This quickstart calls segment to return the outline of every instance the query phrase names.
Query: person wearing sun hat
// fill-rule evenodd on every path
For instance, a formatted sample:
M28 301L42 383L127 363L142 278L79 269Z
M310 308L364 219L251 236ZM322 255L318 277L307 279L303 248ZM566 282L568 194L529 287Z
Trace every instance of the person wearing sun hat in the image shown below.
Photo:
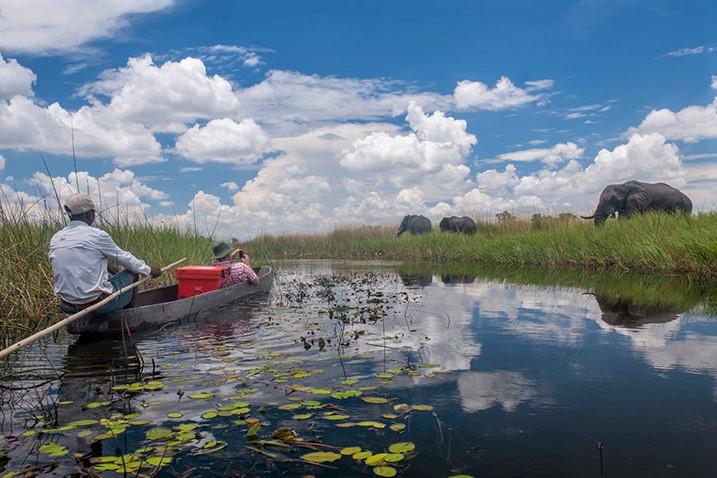
M54 292L61 300L60 308L67 313L76 313L102 300L114 292L136 281L140 275L159 277L163 271L155 266L150 266L130 253L118 247L108 233L92 226L96 216L95 205L90 196L83 194L72 194L66 198L64 208L70 219L69 224L53 236L50 242L49 255L54 277ZM129 304L135 291L121 294L93 312L97 314L107 313L122 309ZM114 269L108 262L110 260L124 267L124 270L113 275Z
M259 285L259 280L258 276L250 264L249 256L245 253L243 249L239 248L232 251L231 247L225 242L217 242L213 248L213 254L216 261L216 265L229 267L229 274L227 280L227 285L231 285L242 282L248 282L253 285ZM234 260L238 255L239 261Z

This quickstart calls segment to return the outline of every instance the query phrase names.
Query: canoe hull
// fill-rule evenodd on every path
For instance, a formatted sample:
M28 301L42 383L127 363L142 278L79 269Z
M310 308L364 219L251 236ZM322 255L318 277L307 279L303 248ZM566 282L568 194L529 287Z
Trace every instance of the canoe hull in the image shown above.
M189 318L198 319L206 318L218 310L234 302L259 294L268 292L272 286L274 275L271 266L263 266L257 269L261 284L255 286L245 282L221 289L178 300L178 284L142 291L137 294L134 307L108 314L99 315L91 314L80 318L68 324L67 329L70 334L107 335L121 333L124 328L132 331L160 327L166 324Z

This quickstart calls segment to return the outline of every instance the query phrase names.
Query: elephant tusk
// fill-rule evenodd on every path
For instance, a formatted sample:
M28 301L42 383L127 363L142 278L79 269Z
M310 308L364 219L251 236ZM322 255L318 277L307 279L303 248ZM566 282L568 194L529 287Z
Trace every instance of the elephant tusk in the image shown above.
M583 215L579 216L584 219L593 219L595 215L594 214L590 216L581 216Z

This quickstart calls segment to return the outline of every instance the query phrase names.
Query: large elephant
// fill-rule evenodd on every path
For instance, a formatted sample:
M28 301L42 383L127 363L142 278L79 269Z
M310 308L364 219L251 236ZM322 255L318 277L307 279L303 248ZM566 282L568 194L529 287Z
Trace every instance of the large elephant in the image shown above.
M467 234L472 234L476 232L476 224L472 218L465 216L463 217L451 216L449 217L444 217L439 224L440 230L446 232L459 232Z
M409 232L412 234L421 234L428 233L432 230L432 225L429 219L421 215L407 215L403 218L396 235L399 236L405 232Z
M616 212L621 216L629 217L637 213L644 213L652 211L661 211L673 213L681 212L687 214L692 213L692 201L682 192L664 183L644 183L636 181L628 181L622 184L613 184L606 186L600 197L595 213L590 216L580 216L584 219L594 219L595 225L602 225L608 217L614 217Z

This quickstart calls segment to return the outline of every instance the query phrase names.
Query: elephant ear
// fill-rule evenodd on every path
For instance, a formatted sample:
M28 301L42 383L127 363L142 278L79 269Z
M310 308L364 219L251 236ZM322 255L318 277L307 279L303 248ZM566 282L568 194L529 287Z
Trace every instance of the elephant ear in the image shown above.
M634 187L626 197L625 210L628 215L632 212L645 212L649 207L651 200L649 193L643 187Z

